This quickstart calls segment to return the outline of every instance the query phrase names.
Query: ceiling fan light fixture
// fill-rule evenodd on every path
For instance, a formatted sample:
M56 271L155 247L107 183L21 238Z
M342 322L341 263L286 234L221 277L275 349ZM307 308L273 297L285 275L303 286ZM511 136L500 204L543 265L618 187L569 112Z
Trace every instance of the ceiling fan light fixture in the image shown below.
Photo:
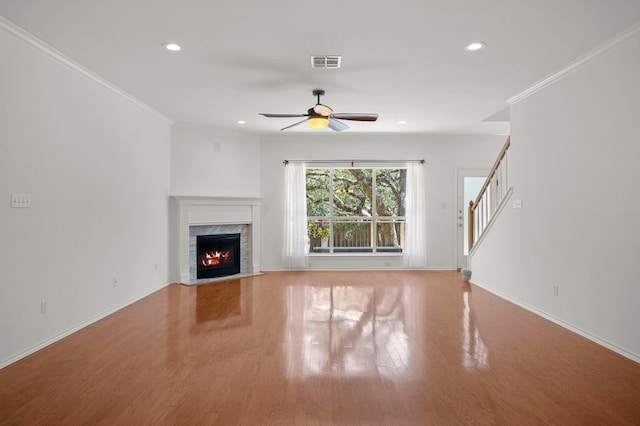
M322 129L328 127L329 123L329 119L325 117L312 117L307 120L307 121L310 127L316 129Z

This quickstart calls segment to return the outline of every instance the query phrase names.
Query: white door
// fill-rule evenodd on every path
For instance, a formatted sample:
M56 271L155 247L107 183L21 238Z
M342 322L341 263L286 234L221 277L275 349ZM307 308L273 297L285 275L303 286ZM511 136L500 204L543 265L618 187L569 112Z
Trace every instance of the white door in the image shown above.
M463 269L467 267L468 243L468 209L470 201L475 201L486 180L489 170L483 169L458 169L457 174L457 204L456 215L457 237L456 249L457 255L457 269Z

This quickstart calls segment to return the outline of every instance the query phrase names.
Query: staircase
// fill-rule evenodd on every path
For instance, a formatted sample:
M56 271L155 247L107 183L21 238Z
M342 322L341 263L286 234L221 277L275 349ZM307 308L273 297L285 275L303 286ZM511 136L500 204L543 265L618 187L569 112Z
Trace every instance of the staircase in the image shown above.
M512 190L509 184L509 159L510 136L506 141L479 194L475 200L469 203L469 232L468 236L469 250L472 251L474 247L482 238L491 225L504 204L511 194Z

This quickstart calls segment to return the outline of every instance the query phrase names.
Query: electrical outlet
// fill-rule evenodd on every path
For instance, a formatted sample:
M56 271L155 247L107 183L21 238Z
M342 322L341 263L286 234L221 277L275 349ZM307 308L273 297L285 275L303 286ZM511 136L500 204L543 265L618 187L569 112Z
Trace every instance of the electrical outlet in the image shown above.
M42 299L41 302L41 313L46 313L48 309L48 300L46 299Z
M114 277L112 283L113 287L117 287L118 285L118 280L115 278Z
M553 292L554 296L558 296L559 294L559 284L554 284L553 287Z

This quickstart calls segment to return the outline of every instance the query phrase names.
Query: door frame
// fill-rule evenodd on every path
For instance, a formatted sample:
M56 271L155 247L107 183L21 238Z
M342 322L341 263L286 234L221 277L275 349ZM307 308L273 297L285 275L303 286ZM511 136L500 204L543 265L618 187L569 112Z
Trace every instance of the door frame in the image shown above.
M455 244L454 263L457 270L467 267L467 256L463 254L464 244L464 219L460 220L459 216L464 217L464 209L468 209L468 204L464 206L464 178L469 177L487 177L491 169L484 167L456 167L455 172L455 176L456 188L455 193L454 226L456 231L454 236L455 240Z

